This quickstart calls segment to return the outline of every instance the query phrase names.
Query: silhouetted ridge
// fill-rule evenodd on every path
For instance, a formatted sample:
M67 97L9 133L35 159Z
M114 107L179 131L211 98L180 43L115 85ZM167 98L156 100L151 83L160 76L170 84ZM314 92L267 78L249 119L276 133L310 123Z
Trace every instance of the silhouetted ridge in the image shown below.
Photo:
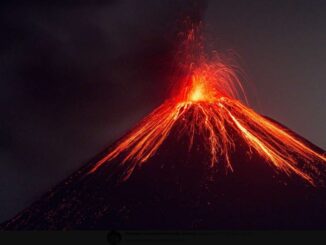
M103 153L46 194L38 201L9 221L2 225L2 229L10 230L15 229L29 230L50 229L58 230L65 229L258 229L271 228L275 229L320 228L326 228L325 220L326 216L324 210L326 203L325 189L321 187L317 188L313 187L295 175L289 177L282 173L278 173L263 159L257 154L248 155L248 146L234 133L236 146L232 154L233 172L225 168L225 163L219 161L216 166L211 167L207 150L204 145L200 144L202 135L195 134L194 144L189 152L189 137L185 134L180 134L180 129L182 125L178 123L155 155L140 167L137 165L131 175L126 181L122 180L130 163L121 164L121 156L105 164L92 174L87 174L97 161L103 157Z

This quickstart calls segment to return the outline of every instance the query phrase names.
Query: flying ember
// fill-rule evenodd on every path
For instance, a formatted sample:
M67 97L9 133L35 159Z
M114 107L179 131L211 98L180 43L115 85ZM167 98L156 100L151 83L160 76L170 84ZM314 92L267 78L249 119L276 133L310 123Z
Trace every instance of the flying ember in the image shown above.
M178 83L178 91L146 117L110 151L104 158L97 162L91 172L95 171L104 164L117 157L122 157L122 164L126 164L128 171L125 178L128 178L137 165L141 165L154 155L170 133L172 128L177 124L183 124L179 133L189 135L189 150L193 146L196 133L204 136L200 144L204 144L210 157L210 164L213 168L221 163L225 163L227 169L234 171L230 156L237 146L234 137L235 133L247 146L249 154L258 154L277 170L286 173L287 175L296 174L313 185L317 184L315 178L320 172L315 163L326 164L326 156L313 150L299 139L293 136L277 124L257 113L244 104L241 99L247 100L237 72L237 69L225 63L219 58L212 58L205 55L198 40L196 30L192 29L186 36L186 40L183 44L183 50L185 58L182 62L186 74ZM305 162L299 166L298 161Z

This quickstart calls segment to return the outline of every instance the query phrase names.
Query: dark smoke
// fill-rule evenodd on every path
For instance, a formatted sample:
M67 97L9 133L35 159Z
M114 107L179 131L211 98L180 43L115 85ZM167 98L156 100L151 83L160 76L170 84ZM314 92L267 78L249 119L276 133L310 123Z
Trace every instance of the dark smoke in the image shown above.
M0 105L2 118L0 124L0 220L8 218L37 198L40 194L75 170L131 127L136 122L164 98L167 87L166 79L176 43L177 27L184 16L190 16L196 22L199 18L203 7L195 1L152 1L148 0L108 1L69 1L64 4L58 4L35 1L20 4L6 3L1 9L1 27L2 31L0 65L1 82L0 87Z

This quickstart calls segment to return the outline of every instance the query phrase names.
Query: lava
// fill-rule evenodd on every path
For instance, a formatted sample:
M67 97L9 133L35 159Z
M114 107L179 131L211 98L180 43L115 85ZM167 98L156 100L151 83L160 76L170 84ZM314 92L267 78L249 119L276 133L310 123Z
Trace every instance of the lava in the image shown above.
M277 124L259 114L240 101L241 97L245 97L245 93L235 68L222 62L219 58L210 58L204 55L201 46L196 44L196 32L192 29L187 36L184 51L196 53L186 54L187 58L182 64L186 71L186 75L179 81L178 91L146 117L128 134L120 140L116 146L94 166L90 173L96 171L99 167L118 156L122 157L122 164L127 164L128 171L125 178L128 178L137 165L141 165L154 155L170 133L172 128L177 124L182 124L180 134L186 133L189 137L189 150L192 148L196 134L203 135L201 144L206 147L210 156L210 166L214 167L221 163L226 163L226 168L233 172L231 154L237 147L234 137L234 132L247 145L249 154L258 154L268 162L272 167L289 175L296 174L314 186L320 172L316 162L326 164L326 156L313 150L307 145ZM304 163L299 165L299 160Z

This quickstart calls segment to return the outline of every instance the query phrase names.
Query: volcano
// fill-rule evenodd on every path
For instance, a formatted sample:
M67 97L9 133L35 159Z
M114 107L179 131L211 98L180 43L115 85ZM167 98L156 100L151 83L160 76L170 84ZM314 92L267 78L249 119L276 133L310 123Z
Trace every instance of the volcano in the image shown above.
M281 124L257 113L241 101L241 97L246 100L243 88L235 68L225 63L218 57L208 58L197 43L196 32L190 31L186 36L186 59L180 64L184 71L170 97L119 140L67 179L46 194L41 199L9 221L2 225L2 229L13 230L122 229L287 229L326 228L326 193L324 182L326 159L325 152Z

